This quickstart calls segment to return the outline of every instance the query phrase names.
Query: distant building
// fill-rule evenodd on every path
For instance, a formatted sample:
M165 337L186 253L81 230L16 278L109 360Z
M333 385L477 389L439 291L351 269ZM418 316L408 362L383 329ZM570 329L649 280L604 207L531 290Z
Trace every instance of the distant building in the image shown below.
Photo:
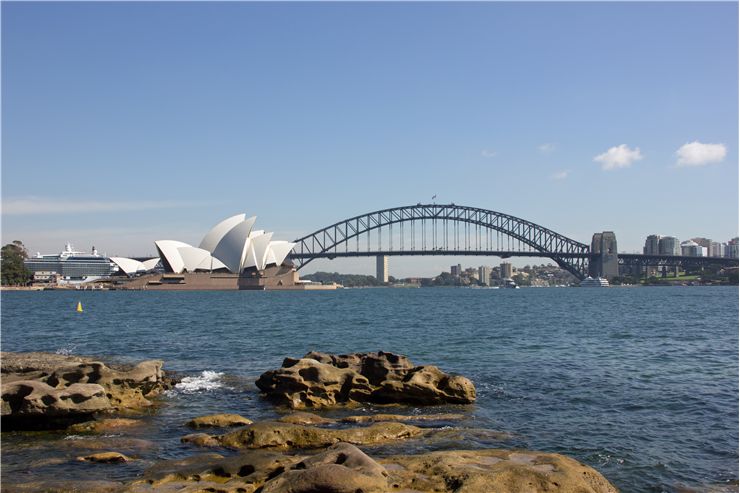
M376 259L376 279L381 283L387 283L389 278L388 269L388 256L384 255L378 255Z
M512 278L513 272L513 268L511 263L507 262L502 262L500 265L500 274L501 278L508 279Z
M452 266L450 271L452 276L459 277L461 276L462 272L462 268L461 264L457 264Z
M478 278L481 283L487 286L490 286L491 268L487 266L480 266L478 269Z
M681 255L680 243L677 237L665 236L660 238L659 242L658 251L658 255L673 255L677 256Z
M700 237L696 237L698 238L692 238L691 241L693 241L699 245L706 248L708 252L711 247L712 240L711 239Z
M738 258L738 248L739 238L737 237L728 241L725 251L725 257L732 258Z
M712 241L710 245L709 252L709 257L724 257L725 255L726 244L721 243Z
M661 235L650 235L647 236L643 250L643 254L648 255L659 255L659 244L661 239Z
M700 245L696 242L692 240L689 240L681 243L681 255L686 256L699 257L706 256L706 248Z

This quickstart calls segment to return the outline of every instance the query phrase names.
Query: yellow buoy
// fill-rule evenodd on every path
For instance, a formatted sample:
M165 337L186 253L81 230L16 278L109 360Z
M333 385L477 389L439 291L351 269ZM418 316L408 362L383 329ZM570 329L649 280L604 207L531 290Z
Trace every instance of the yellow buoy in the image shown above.
M83 313L83 309L80 301L79 300L77 306L76 311L81 313L82 311Z

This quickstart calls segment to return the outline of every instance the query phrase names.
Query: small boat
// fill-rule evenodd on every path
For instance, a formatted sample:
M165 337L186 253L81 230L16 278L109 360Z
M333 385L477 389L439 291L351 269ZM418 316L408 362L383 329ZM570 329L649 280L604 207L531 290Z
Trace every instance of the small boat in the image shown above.
M601 277L593 278L590 276L580 282L579 287L610 287L609 283L607 279Z
M513 281L514 280L509 278L504 280L504 288L515 289L519 289L519 286Z

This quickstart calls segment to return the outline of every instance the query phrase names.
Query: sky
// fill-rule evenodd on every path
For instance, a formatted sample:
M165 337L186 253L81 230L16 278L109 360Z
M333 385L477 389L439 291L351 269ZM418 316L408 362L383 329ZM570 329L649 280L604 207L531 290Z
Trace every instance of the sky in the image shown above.
M292 240L349 217L380 209L432 201L491 209L523 218L588 244L594 231L614 230L621 251L641 252L647 234L726 241L738 235L738 3L494 3L340 3L173 2L55 3L0 3L2 22L2 244L21 239L31 252L57 253L68 240L77 248L124 256L155 255L153 240L174 239L197 245L204 234L221 219L242 212L257 216L257 227L275 232L274 239ZM395 277L435 275L453 265L498 265L499 258L393 257L389 273ZM374 274L374 258L312 262L305 269Z

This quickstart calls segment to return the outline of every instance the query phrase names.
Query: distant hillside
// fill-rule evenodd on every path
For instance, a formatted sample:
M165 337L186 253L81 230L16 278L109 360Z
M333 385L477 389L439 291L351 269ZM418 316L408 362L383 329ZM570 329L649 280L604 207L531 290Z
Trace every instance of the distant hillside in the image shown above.
M326 272L316 272L316 273L305 275L301 275L301 279L324 283L337 283L347 287L376 286L381 285L374 276L366 275L332 273Z

